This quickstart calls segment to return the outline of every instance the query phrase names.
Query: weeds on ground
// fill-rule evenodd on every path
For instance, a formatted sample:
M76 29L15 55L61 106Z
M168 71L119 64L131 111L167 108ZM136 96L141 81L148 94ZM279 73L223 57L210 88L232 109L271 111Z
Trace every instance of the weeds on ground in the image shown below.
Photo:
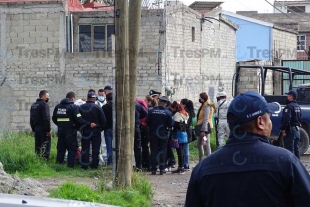
M58 188L50 191L50 197L55 198L67 199L83 201L98 203L103 203L107 204L120 206L125 207L150 207L152 203L152 193L151 186L145 176L141 176L141 174L133 173L132 178L132 187L124 188L120 188L108 189L105 183L100 183L100 187L95 190L90 189L87 185L81 184L75 184L71 182L67 182L63 184Z
M34 137L32 133L13 133L9 132L4 134L0 140L1 145L0 150L0 161L3 165L5 171L10 174L14 174L17 173L21 178L26 177L40 178L45 177L61 177L66 176L91 177L97 176L102 170L98 170L86 171L81 169L79 165L76 166L76 168L72 169L67 168L66 164L62 165L56 164L56 156L57 152L56 147L57 141L57 137L53 133L51 140L51 150L50 159L47 161L40 157L35 154L34 145Z
M50 177L63 177L88 178L99 177L95 191L86 185L80 184L75 184L71 182L66 182L57 189L51 191L50 197L75 200L109 204L127 207L147 207L151 206L152 200L152 195L151 186L146 177L137 173L133 173L132 180L132 184L131 188L109 188L108 185L109 181L112 180L111 169L85 170L81 169L79 164L75 169L67 168L66 164L62 165L56 164L56 152L57 136L53 133L51 140L51 150L50 159L47 161L37 156L34 151L34 135L31 133L19 133L7 132L0 137L0 161L3 165L5 171L10 174L18 174L18 176L22 178L27 177L37 178Z

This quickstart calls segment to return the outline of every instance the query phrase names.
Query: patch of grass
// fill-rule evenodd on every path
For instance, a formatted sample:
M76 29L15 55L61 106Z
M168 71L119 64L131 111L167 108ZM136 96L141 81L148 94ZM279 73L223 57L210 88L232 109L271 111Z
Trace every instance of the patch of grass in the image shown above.
M132 186L129 188L115 188L111 189L107 188L107 184L112 178L112 174L111 170L103 167L97 170L86 170L81 169L80 165L76 165L75 169L67 168L66 164L62 165L56 164L56 156L57 152L56 148L57 142L57 137L54 133L52 136L50 159L47 161L37 156L34 149L34 135L31 133L12 133L8 132L0 138L0 161L3 165L5 171L11 175L16 174L22 178L28 177L37 178L51 177L56 178L58 177L76 180L86 178L98 177L97 188L94 190L84 184L75 184L71 182L66 182L57 189L51 191L50 197L75 200L109 204L127 207L147 207L151 206L152 200L152 193L151 186L147 178L140 173L133 173L132 178Z
M67 199L83 201L98 203L103 203L112 205L116 205L124 207L150 207L152 203L152 193L151 186L148 181L147 178L136 173L133 173L132 180L132 187L128 188L116 188L112 190L107 190L106 186L102 186L96 190L91 190L88 186L81 184L75 184L71 182L67 182L63 184L58 188L50 191L50 197L55 198Z
M8 132L1 138L0 143L0 161L3 165L4 169L7 173L12 174L17 173L21 178L28 177L38 178L47 177L61 177L66 176L93 177L99 175L102 171L102 169L95 170L89 171L91 170L86 171L80 168L80 165L76 165L74 169L67 168L66 164L62 165L56 164L56 156L57 152L56 148L57 142L57 136L54 134L52 135L50 160L46 161L35 154L34 144L34 137L32 133L14 133Z

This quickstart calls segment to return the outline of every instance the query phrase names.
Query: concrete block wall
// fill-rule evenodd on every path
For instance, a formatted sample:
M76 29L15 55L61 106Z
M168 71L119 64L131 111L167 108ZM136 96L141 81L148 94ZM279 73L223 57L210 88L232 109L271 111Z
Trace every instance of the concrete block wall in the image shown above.
M61 45L64 41L65 36L64 27L61 26L64 20L64 10L61 2L48 2L43 6L38 7L38 3L0 3L1 25L1 60L3 60L1 66L1 80L0 93L4 98L1 102L0 114L2 114L0 121L0 131L2 132L7 129L12 129L29 130L29 110L31 105L37 98L40 90L48 90L51 94L51 100L50 104L52 109L55 100L58 99L57 94L65 90L62 85L57 84L61 79L65 66L64 61L64 57L60 57Z
M239 76L239 78L237 81L237 94L242 93L249 91L255 91L259 93L261 93L262 88L261 75L260 70L257 68L241 68ZM273 72L268 70L265 82L265 95L273 95L274 91L273 84ZM269 61L243 61L237 63L237 66L242 65L254 65L271 66L273 62Z
M163 16L163 12L160 10L143 10L142 15L140 29L140 38L139 47L140 49L138 67L138 71L137 94L138 98L144 98L151 89L162 91L161 69L162 71L160 56L164 49L163 45L164 43L164 34L160 31L164 29ZM83 52L81 55L85 54L85 57L82 59L77 56L70 60L66 59L66 70L70 70L79 65L78 69L85 73L91 73L99 76L107 81L100 81L100 83L93 86L97 89L102 88L108 84L112 84L112 80L114 80L112 70L112 63L113 57L107 52L96 52L87 54ZM74 26L75 30L74 35L74 49L77 54L79 46L78 24L114 24L113 11L101 11L99 12L88 12L74 13ZM88 75L84 75L88 80Z
M283 60L289 60L296 59L297 57L297 35L296 33L292 33L278 29L274 28L272 29L273 39L273 57L275 58L279 58Z
M51 113L60 100L64 98L67 92L72 91L76 92L77 98L85 97L89 88L98 89L113 83L113 57L108 52L86 53L77 53L78 43L78 24L101 23L113 24L113 12L74 13L74 53L66 53L66 41L65 12L62 3L49 3L45 2L36 4L24 3L1 3L0 8L1 19L0 24L0 37L1 48L6 48L0 55L3 60L0 71L1 75L0 95L7 98L0 101L2 105L0 111L2 115L0 121L0 128L1 132L8 129L17 130L30 130L29 121L29 110L31 105L37 98L40 90L47 90L50 94L50 109ZM206 22L202 24L202 32L200 21L202 15L186 7L178 6L169 9L168 28L166 32L163 10L156 10L142 11L140 47L138 70L137 97L142 98L152 89L159 90L165 95L165 86L173 82L177 87L176 95L171 98L178 101L182 98L190 98L197 104L198 94L204 91L208 93L214 102L216 92L223 90L230 94L231 79L235 68L235 29L223 23L218 27L210 25ZM195 42L192 41L192 30L193 26L195 31ZM178 57L182 49L187 53L182 57ZM177 56L173 53L175 47L179 47ZM198 57L194 55L198 52L205 54ZM218 48L226 49L219 54ZM180 83L185 78L186 82ZM52 124L54 131L56 126Z
M172 100L180 101L183 97L193 100L194 104L198 106L198 97L201 92L207 92L212 101L216 100L215 96L218 91L226 91L230 100L231 96L231 82L235 69L235 55L236 33L235 29L221 21L221 23L216 21L212 24L207 21L201 22L202 16L197 12L190 9L183 5L179 5L171 8L170 16L168 18L167 44L170 55L167 61L167 65L169 72L167 79L169 84L176 88L176 94L172 96ZM195 37L194 42L192 39L193 31L194 29ZM213 16L219 18L219 13Z

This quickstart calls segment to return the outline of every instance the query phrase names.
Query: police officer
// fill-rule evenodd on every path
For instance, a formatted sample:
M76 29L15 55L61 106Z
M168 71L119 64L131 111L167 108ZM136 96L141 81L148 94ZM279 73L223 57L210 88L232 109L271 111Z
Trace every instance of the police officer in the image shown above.
M223 91L218 94L220 100L217 103L216 111L214 115L216 120L217 120L217 128L218 144L219 142L218 148L220 148L224 146L225 144L225 136L227 136L228 137L230 132L229 127L227 121L227 111L229 107L230 102L226 100L226 96L227 96L225 91Z
M216 115L216 112L214 116L215 126L216 139L216 143L217 149L219 147L218 134L218 119ZM220 93L221 92L217 93L216 98L217 100L217 104L220 100Z
M49 159L50 154L51 138L51 132L50 113L49 106L47 103L49 100L49 94L46 90L42 90L39 94L39 97L34 104L32 104L30 111L30 125L33 132L35 132L35 150L36 154L45 158L45 159Z
M302 120L302 115L301 110L299 106L296 101L297 96L297 92L293 90L292 90L288 92L287 100L287 104L283 110L282 121L282 125L280 129L281 129L284 143L284 148L285 148L293 153L299 160L300 158L298 144L298 143L300 139L300 134L299 127L301 126Z
M150 96L157 101L158 101L159 98L161 94L160 92L154 90L150 90L149 93Z
M309 174L301 162L292 153L282 148L271 145L269 139L272 128L272 123L270 119L270 114L277 113L281 110L280 105L275 103L267 103L264 97L255 91L251 91L236 96L229 106L227 113L227 119L231 133L225 146L211 154L196 165L192 172L187 191L185 207L221 207L225 206L262 207L285 206L295 207L302 206L309 206L310 188L310 178Z
M96 127L92 128L85 125L81 127L82 138L81 143L82 144L81 163L83 169L88 169L89 164L92 169L97 169L99 162L99 155L101 143L101 133L104 129L106 124L106 120L105 116L101 107L95 104L96 98L95 92L88 92L87 97L87 102L79 107L82 118L92 123L96 123ZM92 146L92 158L91 163L89 160L90 143Z
M61 100L61 101L54 109L52 119L54 123L58 126L58 130L57 135L58 135L57 150L57 154L56 163L63 164L66 150L68 150L67 167L74 168L75 157L78 147L77 135L77 131L80 126L84 125L89 126L92 128L97 124L86 121L82 118L78 108L74 103L76 97L74 92L68 92L65 99Z
M146 120L146 122L149 127L150 140L151 158L152 171L152 175L156 175L157 167L157 163L159 166L161 176L166 172L164 171L165 167L166 154L168 139L170 134L170 130L174 124L174 122L172 118L172 114L166 107L169 100L165 95L159 98L158 106L149 111Z

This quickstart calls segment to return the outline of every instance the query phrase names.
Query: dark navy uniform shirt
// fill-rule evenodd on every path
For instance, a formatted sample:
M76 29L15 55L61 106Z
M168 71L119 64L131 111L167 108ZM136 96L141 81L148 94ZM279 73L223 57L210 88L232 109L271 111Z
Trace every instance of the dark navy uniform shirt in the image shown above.
M50 116L50 112L49 105L42 99L37 99L35 103L33 104L32 105L30 111L30 125L32 129L33 133L35 131L35 127L38 126L43 126L46 132L50 132L51 130Z
M83 118L91 123L95 123L97 126L94 128L100 128L100 132L101 131L105 129L106 121L106 119L103 111L101 107L96 104L92 101L87 101L87 102L79 107L79 110Z
M283 110L282 123L281 130L285 130L289 128L289 127L300 126L300 125L302 121L302 117L301 110L299 106L296 102L297 101L292 101L288 103Z
M172 118L172 113L166 108L162 106L158 106L156 107L155 107L149 111L146 120L146 122L149 127L149 132L153 132L157 130L159 127L166 128L172 128L172 127L174 124L174 122Z
M249 133L244 136L237 138L232 134L229 138L226 145L208 156L203 160L193 169L187 191L185 207L224 207L228 206L233 207L297 207L310 206L309 202L310 194L310 175L302 164L295 155L283 148L270 145L268 138Z
M65 98L57 105L55 107L53 113L52 119L55 124L56 125L60 128L77 129L79 129L82 125L89 126L90 126L90 122L83 119L80 113L78 108L71 99L67 98Z

